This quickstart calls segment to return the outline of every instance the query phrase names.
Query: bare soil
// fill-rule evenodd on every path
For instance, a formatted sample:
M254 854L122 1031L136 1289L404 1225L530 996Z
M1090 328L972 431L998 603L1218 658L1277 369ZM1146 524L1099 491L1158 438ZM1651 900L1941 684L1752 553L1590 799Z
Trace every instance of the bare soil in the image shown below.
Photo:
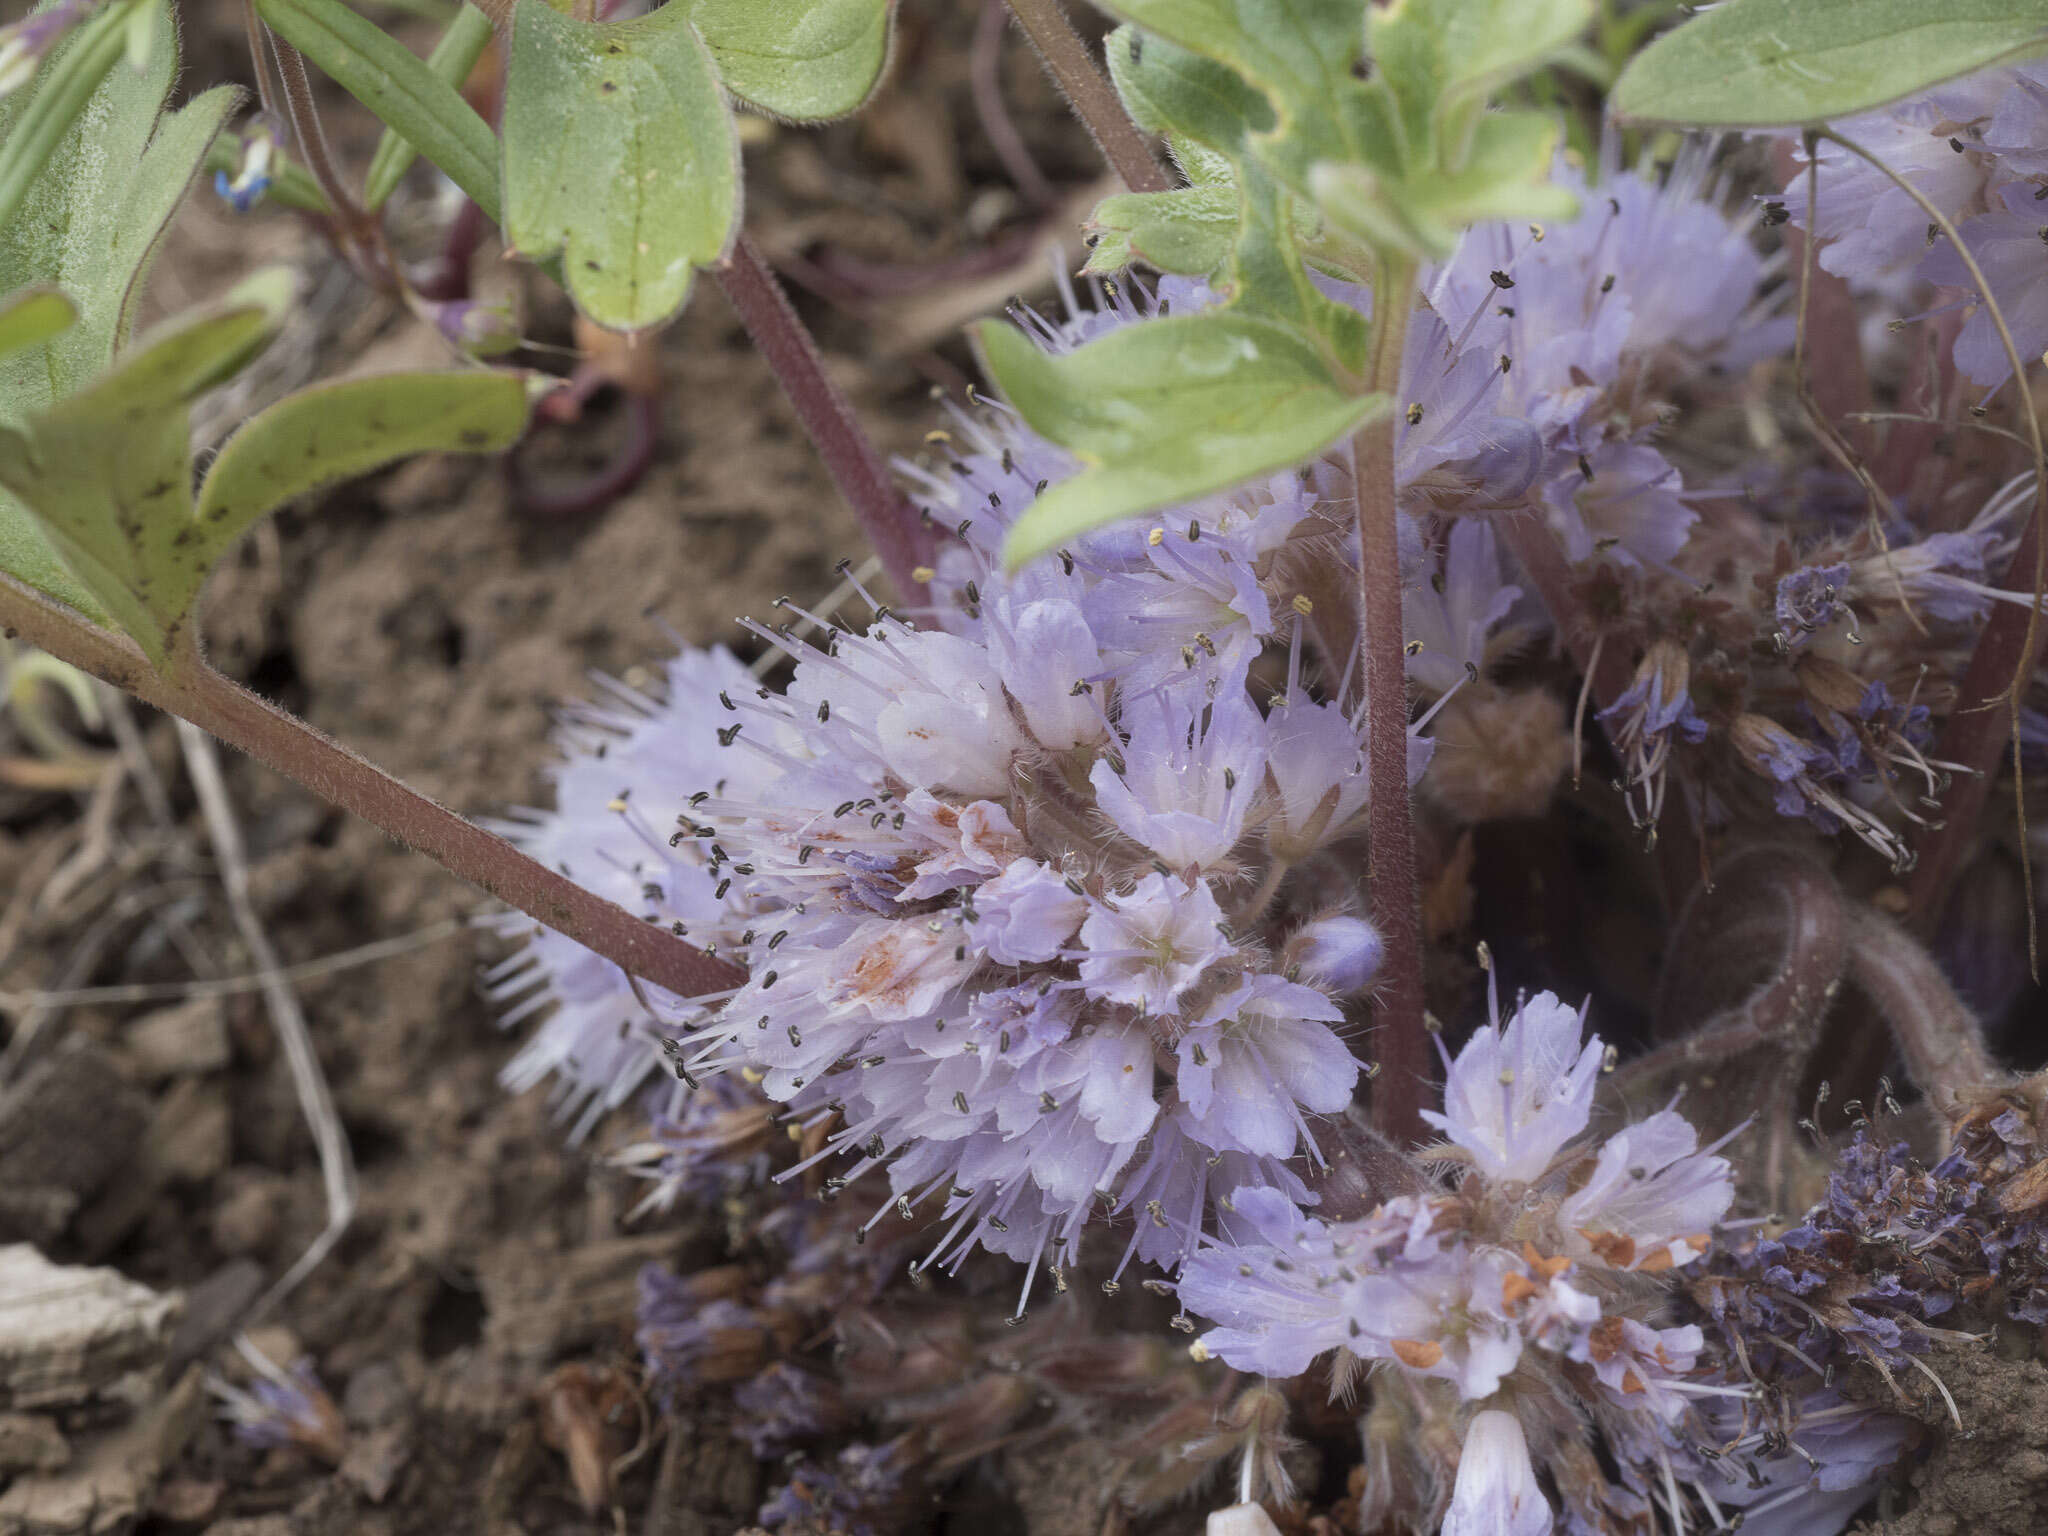
M571 1149L541 1092L509 1098L495 1077L512 1050L476 987L497 942L456 923L482 909L476 893L254 764L226 759L259 915L287 965L314 961L378 939L422 941L383 959L305 982L301 994L361 1172L362 1209L338 1249L287 1304L265 1347L309 1358L344 1419L338 1464L302 1448L252 1450L207 1415L157 1485L140 1529L217 1536L531 1536L611 1530L719 1536L745 1526L773 1480L725 1430L715 1402L649 1425L617 1470L615 1506L589 1513L546 1429L563 1370L632 1373L633 1277L648 1258L704 1263L720 1251L715 1213L628 1228L633 1182L601 1161L630 1123ZM206 629L222 666L420 788L474 815L539 798L552 710L601 670L630 680L672 642L742 642L733 617L831 586L835 561L862 553L857 529L720 296L706 283L659 345L668 383L656 460L639 486L594 511L557 517L519 511L504 463L424 459L279 517L215 579ZM246 973L169 721L138 721L164 804L144 777L113 769L70 792L0 787L0 975L8 1027L96 1045L135 1097L133 1148L43 1246L58 1261L101 1263L187 1297L184 1358L207 1358L221 1340L207 1325L288 1264L322 1228L325 1206L312 1146L259 997L30 1007L29 992ZM816 291L801 300L864 420L886 449L914 455L934 417L929 390L963 383L969 359L949 335L965 315L1045 284L1044 238L1073 228L1072 208L1033 213L1006 177L975 117L966 70L978 5L905 0L890 84L860 120L814 132L765 128L747 152L748 225L762 245ZM1941 1362L1969 1430L1913 1471L1893 1536L2029 1533L2048 1528L2048 1370L2019 1347ZM201 194L173 234L157 291L182 302L259 259L287 259L307 274L309 315L257 388L274 393L313 369L433 365L446 355L403 311L350 285L315 240L280 212L237 221ZM1100 1526L1102 1466L1055 1444L977 1473L930 1520L931 1529L1079 1536ZM1016 37L1004 48L1003 95L1055 188L1079 205L1099 171ZM522 475L560 482L605 463L625 428L615 401L599 400L578 424L543 428L518 458ZM187 82L238 77L239 23L226 14L188 19ZM573 340L566 308L486 255L483 265L521 292L527 335L561 348ZM342 113L357 164L371 141L367 123Z

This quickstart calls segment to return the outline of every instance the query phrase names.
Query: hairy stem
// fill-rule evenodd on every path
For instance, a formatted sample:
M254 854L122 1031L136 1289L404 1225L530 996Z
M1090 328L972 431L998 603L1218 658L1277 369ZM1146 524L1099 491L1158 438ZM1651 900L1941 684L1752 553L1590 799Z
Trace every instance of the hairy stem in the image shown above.
M334 214L354 234L365 224L365 215L340 174L317 109L303 57L290 43L272 33L268 35L276 67L276 79L292 129L295 151L320 188Z
M187 627L170 676L158 673L137 648L8 577L0 577L0 620L9 638L17 637L235 746L338 807L359 815L404 845L426 854L443 867L649 982L680 996L725 991L742 983L745 974L594 894L404 784L309 726L215 672L197 653Z
M2030 578L2033 600L2022 612L2014 605L1999 603L1983 629L1938 745L1939 757L1969 770L1951 790L1943 821L1923 840L1909 893L1909 922L1924 937L1938 922L1988 794L2000 751L2010 743L2016 783L2022 775L2018 731L2022 696L2048 638L2039 620L2043 594L2048 588L2048 547L2040 538L2044 509L2048 509L2048 454L2023 359L1984 272L1951 220L1924 194L1863 147L1829 128L1818 133L1878 169L1910 197L1950 242L1965 265L1999 337L2010 368L2033 461L2035 492L2033 511L2001 583L2007 587ZM2023 796L2016 796L2020 818L2019 852L2025 888L2032 889L2030 855L2025 830ZM2033 904L2027 904L2030 968L2039 977L2036 922ZM2002 713L1993 707L2003 699L2007 707Z
M1176 183L1158 163L1141 133L1126 113L1112 85L1094 63L1057 0L1008 0L1009 8L1040 55L1063 95L1110 165L1133 192L1158 192L1172 189Z
M1860 907L1850 913L1848 978L1870 999L1888 1023L1912 1079L1944 1117L1951 1118L1973 1101L1995 1091L2005 1080L1984 1044L1978 1022L1925 949L1896 925L1872 909Z
M846 398L826 374L818 350L772 272L746 234L740 234L730 255L714 270L727 297L795 409L834 482L854 510L900 597L911 606L926 602L926 579L918 573L931 563L933 534L893 481L878 451L861 427Z
M1431 1064L1425 1018L1422 930L1408 769L1409 700L1406 677L1394 459L1395 417L1391 408L1357 432L1352 445L1357 508L1365 699L1367 708L1371 911L1386 948L1374 1001L1374 1053L1382 1068L1372 1098L1376 1129L1398 1145L1412 1144L1424 1134L1419 1109ZM1373 388L1392 397L1397 388L1415 276L1412 263L1389 259L1378 276L1371 376Z
M975 108L985 134L1018 191L1035 208L1048 209L1056 205L1059 196L1037 164L1004 105L1001 86L1001 47L1004 37L1004 0L985 0L976 28L969 59L969 72Z
M1792 1077L1815 1046L1844 969L1849 921L1837 884L1817 862L1780 848L1758 844L1726 858L1715 885L1698 887L1681 916L1658 988L1653 1029L1668 1042L1619 1068L1603 1085L1603 1095L1624 1104L1639 1093L1666 1094L1697 1070L1767 1047L1782 1053Z

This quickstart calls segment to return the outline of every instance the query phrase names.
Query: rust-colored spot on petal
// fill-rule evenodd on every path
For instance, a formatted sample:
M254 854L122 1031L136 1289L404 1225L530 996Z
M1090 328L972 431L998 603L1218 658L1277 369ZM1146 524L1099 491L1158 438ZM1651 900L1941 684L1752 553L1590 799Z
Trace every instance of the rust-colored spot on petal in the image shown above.
M1419 1370L1429 1370L1440 1362L1444 1352L1441 1345L1434 1341L1424 1341L1405 1339L1391 1340L1391 1347L1396 1357L1404 1364Z
M1608 1317L1603 1319L1590 1330L1587 1339L1589 1355L1595 1364L1603 1364L1623 1349L1625 1342L1622 1319L1618 1317Z
M1521 1301L1539 1293L1539 1287L1526 1276L1516 1272L1510 1272L1503 1277L1502 1285L1503 1305L1511 1308Z
M1635 1260L1636 1251L1633 1239L1621 1234L1581 1228L1580 1233L1588 1242L1596 1256L1614 1268L1628 1268Z
M1627 1395L1639 1394L1646 1390L1644 1381L1631 1369L1624 1372L1622 1383L1622 1392Z
M1525 1240L1523 1246L1523 1257L1540 1278L1547 1282L1563 1272L1570 1264L1569 1257L1559 1256L1546 1258L1529 1242Z

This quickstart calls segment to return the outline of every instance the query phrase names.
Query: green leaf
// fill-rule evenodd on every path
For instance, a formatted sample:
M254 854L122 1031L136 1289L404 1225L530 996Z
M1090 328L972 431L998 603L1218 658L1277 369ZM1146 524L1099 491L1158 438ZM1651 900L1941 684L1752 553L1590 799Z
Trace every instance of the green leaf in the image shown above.
M1351 80L1351 67L1363 51L1365 0L1108 0L1106 8L1150 33L1227 67L1267 95L1283 114L1290 109L1307 109L1334 100Z
M78 311L69 298L54 288L38 287L23 290L0 300L0 358L31 347L39 347L70 328L78 318Z
M1270 102L1228 67L1161 38L1148 37L1129 25L1113 31L1105 46L1112 79L1133 118L1143 129L1202 146L1233 161L1242 157L1253 134L1270 134L1278 124Z
M716 62L726 88L744 102L779 117L800 122L815 122L843 116L860 108L878 84L889 50L892 0L786 0L769 6L758 0L682 0Z
M1532 71L1565 51L1593 20L1593 0L1398 0L1390 6L1368 10L1367 37L1369 49L1378 63L1398 32L1412 28L1427 31L1442 61L1442 91L1452 98L1481 96Z
M219 307L181 318L146 339L92 385L32 414L18 427L0 427L0 483L31 511L97 614L109 614L160 668L170 653L193 596L178 575L184 545L192 544L189 402L243 366L278 330L293 292L290 273L271 270L239 284Z
M2048 48L2048 0L1728 0L1651 44L1627 66L1610 97L1610 106L1626 120L1694 127L1752 128L1817 123L1876 107L1984 66Z
M471 198L494 224L501 224L497 137L457 90L396 39L337 0L255 0L262 19L442 171Z
M97 93L100 85L124 54L128 15L125 6L110 6L64 37L30 80L29 88L0 98L0 231L13 228L28 192ZM160 99L151 103L152 118ZM49 9L48 0L38 10Z
M1462 168L1387 185L1362 166L1322 162L1310 172L1317 201L1333 223L1381 247L1396 249L1418 259L1442 259L1452 251L1462 230L1476 223L1498 219L1563 220L1575 215L1578 201L1570 191L1546 182L1559 133L1558 121L1549 114L1533 112L1492 112L1479 119Z
M1122 270L1139 259L1164 272L1207 277L1228 263L1237 232L1240 202L1234 187L1188 187L1160 193L1110 195L1097 205L1087 228L1097 237L1083 272L1089 275L1111 274Z
M119 63L126 46L126 20L118 4L100 17L120 24L106 35L117 66L102 70L84 111L48 154L13 218L0 222L0 294L44 284L62 289L77 311L77 322L41 343L0 358L0 426L17 424L102 373L128 338L152 258L204 152L234 108L238 94L231 86L215 87L168 116L160 115L178 72L177 33L165 0L144 0L159 15L143 73ZM0 489L0 568L95 619L106 615L64 565L25 507ZM33 120L44 91L57 88L63 64L91 40L89 26L65 40L28 88L0 100L0 138L11 155L24 120Z
M228 439L211 466L200 493L196 517L206 567L256 521L292 499L407 456L428 451L497 452L511 447L525 428L531 405L525 375L509 371L472 369L351 379L305 389L260 412Z
M214 310L184 317L146 340L92 386L30 417L20 428L0 428L0 482L31 508L80 584L160 668L175 661L206 577L220 556L257 520L290 499L413 453L432 450L497 451L515 442L529 415L528 381L518 373L469 370L348 380L310 389L267 408L241 427L216 456L194 505L189 410L191 401L229 376L275 336L292 296L291 274L276 270L248 280Z
M1301 463L1388 407L1385 397L1350 394L1307 340L1282 326L1224 310L1170 317L1126 328L1062 356L1051 356L1006 323L984 322L974 334L985 368L1032 429L1071 450L1086 467L1039 497L1012 529L1004 559L1013 569L1106 522L1195 498Z
M454 15L427 61L427 69L438 79L459 90L492 38L493 28L488 16L474 6L465 4ZM365 178L365 206L372 211L383 206L419 153L407 139L388 127L378 142Z
M599 25L578 23L557 13L543 0L519 0L515 13L503 119L507 236L520 253L538 257L562 250L565 282L580 311L607 328L637 331L673 316L687 297L693 268L720 260L738 231L738 140L711 59L684 6L672 4L639 19Z

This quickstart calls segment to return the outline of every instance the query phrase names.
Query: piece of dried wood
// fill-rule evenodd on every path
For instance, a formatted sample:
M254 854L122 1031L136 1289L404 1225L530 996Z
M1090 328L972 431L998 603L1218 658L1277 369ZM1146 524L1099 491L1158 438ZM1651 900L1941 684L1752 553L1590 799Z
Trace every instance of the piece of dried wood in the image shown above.
M33 1408L76 1404L104 1394L124 1379L155 1370L164 1359L181 1298L158 1293L111 1270L53 1265L29 1244L0 1246L0 1408Z
M70 1458L69 1444L55 1422L43 1415L7 1412L0 1414L0 1477L26 1472L49 1472L63 1467Z
M0 1536L110 1536L128 1529L146 1507L165 1469L178 1457L203 1418L202 1370L196 1366L187 1370L176 1385L131 1421L82 1445L73 1465L62 1471L18 1477L0 1496Z

